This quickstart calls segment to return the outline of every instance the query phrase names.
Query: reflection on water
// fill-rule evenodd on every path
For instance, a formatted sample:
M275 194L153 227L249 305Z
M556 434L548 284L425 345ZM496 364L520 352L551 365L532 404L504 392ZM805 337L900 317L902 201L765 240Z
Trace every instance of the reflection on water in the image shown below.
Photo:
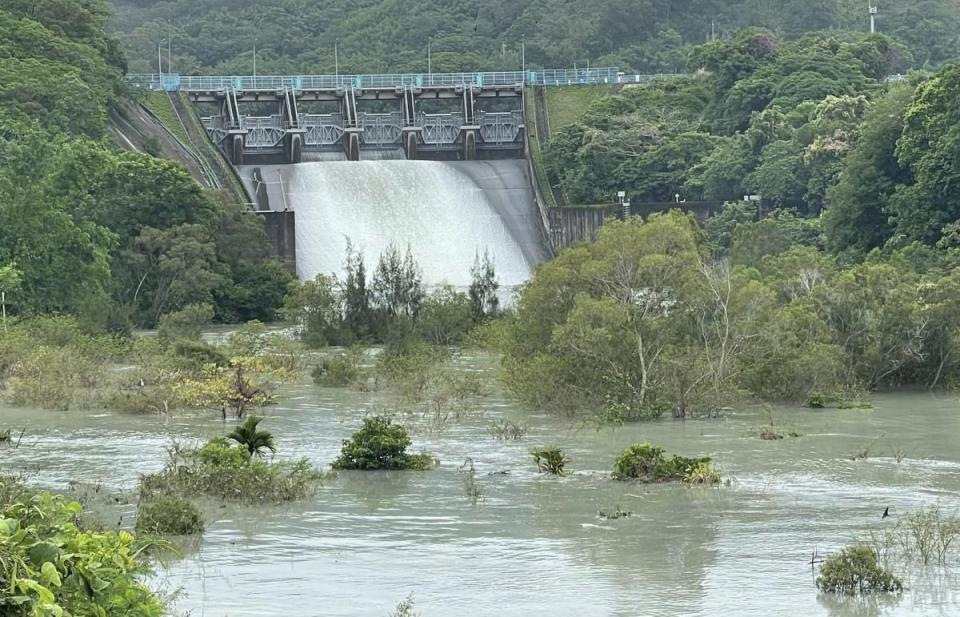
M278 508L207 507L213 522L198 549L160 574L164 581L187 592L178 607L196 616L313 615L354 617L386 614L411 591L424 617L549 615L554 616L721 615L758 616L781 614L845 616L960 615L957 576L937 569L904 572L908 590L900 597L866 602L817 595L809 562L814 550L821 555L896 521L897 516L938 500L948 513L960 506L960 433L955 399L921 394L879 395L874 410L813 411L779 409L803 438L768 443L750 435L766 418L756 409L737 410L723 420L651 423L595 432L545 415L529 415L498 392L486 400L484 416L471 417L439 434L417 434L413 443L438 455L443 463L427 473L344 473L326 482L314 499ZM62 413L1 409L0 425L29 428L21 448L2 451L4 469L35 469L37 481L61 490L68 481L104 482L104 491L132 490L139 474L160 468L170 439L204 439L224 431L217 414L170 419L81 412ZM341 442L377 403L366 394L301 385L289 387L281 405L268 411L267 427L274 432L284 457L308 456L326 465L335 458ZM636 441L650 441L684 455L711 454L733 484L721 489L639 485L609 480L609 470L618 451ZM556 445L567 450L573 475L557 479L536 474L527 452L535 445ZM531 429L525 441L496 441L489 435L489 424L500 417L523 417ZM473 506L457 470L467 456L474 460L483 499ZM619 505L635 514L623 520L600 520L595 512ZM463 368L491 370L491 358L472 358ZM870 458L854 461L850 456L869 443ZM116 505L127 521L133 505ZM895 517L882 521L880 515L888 505ZM908 458L897 464L898 449Z

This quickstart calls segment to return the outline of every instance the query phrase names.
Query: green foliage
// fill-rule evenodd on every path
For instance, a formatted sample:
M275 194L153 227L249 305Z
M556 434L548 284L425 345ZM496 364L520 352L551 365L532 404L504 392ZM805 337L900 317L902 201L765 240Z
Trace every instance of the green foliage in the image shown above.
M261 431L258 427L263 418L255 416L251 416L246 419L243 425L238 426L225 437L235 442L240 446L245 447L251 457L262 457L265 449L275 454L276 450L273 435L268 431Z
M196 496L209 496L251 504L274 503L298 500L310 495L323 476L306 458L291 462L269 462L253 459L245 445L231 446L225 437L211 441L200 448L171 448L168 462L160 472L141 476L140 485L141 498L150 500L163 495Z
M565 467L570 461L561 449L553 447L540 447L532 450L531 454L539 472L562 476L567 474Z
M199 340L203 327L209 325L214 315L214 308L208 304L189 305L178 311L163 315L160 319L158 326L158 336L163 340L169 342L180 340Z
M421 338L431 344L444 346L461 344L473 327L476 319L484 319L488 311L495 312L497 304L495 295L492 301L484 292L476 291L484 308L477 312L478 302L474 300L475 290L471 284L470 296L457 291L451 286L441 286L423 299L416 328Z
M866 545L853 545L844 548L838 553L830 557L822 566L816 581L817 586L822 592L846 595L854 595L884 592L900 592L903 587L902 582L879 564L875 551Z
M646 483L677 481L684 481L690 483L715 483L719 481L719 474L710 467L710 458L686 458L678 456L667 457L663 448L644 443L633 445L621 452L614 464L614 477L619 480L636 479Z
M14 486L7 477L0 481L3 499L0 508L0 575L4 582L4 592L0 597L0 612L11 617L33 617L43 615L137 615L147 617L161 617L166 609L139 579L149 571L145 556L145 545L126 532L100 531L85 528L79 524L83 510L80 504L46 494L30 494Z
M433 466L433 458L426 454L412 455L405 452L412 442L403 426L394 424L390 418L385 416L372 416L364 418L362 428L354 433L350 440L345 440L340 455L331 466L335 469L372 470L392 470L401 469L424 470Z
M485 250L482 261L478 253L471 269L471 283L468 292L472 317L476 324L488 318L496 316L499 308L499 300L497 293L499 286L496 277L494 265L489 253Z
M198 508L189 500L176 495L161 494L139 504L136 525L136 532L144 534L158 536L185 536L198 535L203 533L205 526L202 514Z
M347 351L326 356L321 361L312 371L313 382L318 385L330 387L344 387L358 382L363 373L361 366L365 353L363 347L353 347Z

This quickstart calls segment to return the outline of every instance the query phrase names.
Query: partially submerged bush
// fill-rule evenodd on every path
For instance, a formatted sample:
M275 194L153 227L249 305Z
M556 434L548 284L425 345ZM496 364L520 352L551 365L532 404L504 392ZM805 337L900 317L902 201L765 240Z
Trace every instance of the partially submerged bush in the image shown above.
M565 467L569 462L569 460L561 449L553 447L542 447L531 450L531 454L537 466L539 472L546 472L555 475L565 475Z
M820 574L816 581L817 586L822 592L850 595L883 592L898 592L902 590L902 582L889 571L879 564L876 552L866 545L853 545L844 548L838 553L828 558L821 568Z
M269 462L252 459L245 445L232 446L224 437L210 441L199 449L174 446L170 451L170 457L165 467L158 473L141 476L140 489L142 498L148 499L161 494L177 494L185 496L207 495L247 503L262 503L292 501L306 497L313 491L322 477L319 469L314 468L306 458L293 462Z
M697 458L688 458L677 456L666 457L664 449L647 443L633 445L621 452L614 464L614 477L619 480L636 479L647 483L677 481L687 481L693 483L715 483L720 481L719 475L710 465L711 459L707 457Z
M348 440L344 440L340 456L332 464L333 469L354 470L398 470L402 469L419 470L429 469L434 463L433 457L427 454L409 454L405 451L411 443L408 433L402 426L394 424L390 418L385 416L373 416L364 418L362 427Z
M140 503L135 530L139 532L151 535L172 536L183 536L202 534L206 525L199 509L189 500L180 496L169 494L162 494Z
M721 483L721 474L708 462L701 462L688 469L683 478L683 482L688 484L713 485Z
M325 357L321 361L312 371L313 382L317 385L331 387L343 387L348 386L359 381L362 375L361 364L364 354L363 348L357 347L344 352Z

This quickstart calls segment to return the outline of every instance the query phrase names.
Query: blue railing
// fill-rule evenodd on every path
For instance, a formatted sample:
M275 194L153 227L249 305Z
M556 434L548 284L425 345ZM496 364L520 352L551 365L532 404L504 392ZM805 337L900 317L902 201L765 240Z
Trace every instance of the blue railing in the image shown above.
M232 89L245 91L258 90L274 91L289 88L301 90L331 90L339 88L366 88L472 86L555 86L630 83L637 83L678 77L680 75L665 74L653 75L625 74L615 67L584 69L542 69L523 71L446 73L410 74L345 75L259 76L182 76L175 73L155 74L137 74L128 76L128 80L137 86L154 90L212 92Z

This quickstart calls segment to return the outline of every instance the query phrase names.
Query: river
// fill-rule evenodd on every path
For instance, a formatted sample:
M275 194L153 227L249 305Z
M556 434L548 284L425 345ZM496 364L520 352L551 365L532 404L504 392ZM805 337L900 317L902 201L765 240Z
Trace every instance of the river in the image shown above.
M903 573L909 589L899 598L869 602L818 597L810 562L812 553L826 554L924 505L938 503L951 514L960 506L960 415L955 397L920 393L880 394L872 410L775 409L784 426L802 433L799 438L767 443L754 435L767 416L761 408L741 407L716 420L663 421L595 431L545 414L529 414L496 389L483 400L484 413L450 424L444 431L416 431L413 445L439 455L442 464L431 472L346 472L327 480L314 498L283 507L253 508L204 504L211 522L199 546L157 572L155 583L184 590L176 608L197 617L288 615L362 617L385 616L410 593L423 617L548 615L552 617L671 615L911 616L960 614L960 582L954 572L933 568ZM27 471L36 483L60 491L71 481L102 484L102 496L133 490L139 474L160 469L170 440L205 439L225 432L218 414L179 415L172 418L78 411L63 413L0 407L0 426L28 429L19 448L0 451L2 469ZM308 456L327 467L363 416L384 403L375 395L303 384L285 387L280 404L267 410L264 426L275 434L281 457ZM731 484L718 488L622 483L609 479L613 460L622 447L648 440L683 456L710 454ZM560 445L570 457L570 477L539 476L527 452L536 445ZM524 420L531 429L523 441L495 441L490 423L504 417ZM483 498L475 503L466 496L460 467L468 456L473 460ZM462 358L461 369L493 373L496 359L483 355ZM629 519L603 520L595 514L618 506L634 513ZM121 504L103 513L130 523L133 506ZM851 461L854 452L867 447L869 458ZM880 520L887 505L893 517Z

